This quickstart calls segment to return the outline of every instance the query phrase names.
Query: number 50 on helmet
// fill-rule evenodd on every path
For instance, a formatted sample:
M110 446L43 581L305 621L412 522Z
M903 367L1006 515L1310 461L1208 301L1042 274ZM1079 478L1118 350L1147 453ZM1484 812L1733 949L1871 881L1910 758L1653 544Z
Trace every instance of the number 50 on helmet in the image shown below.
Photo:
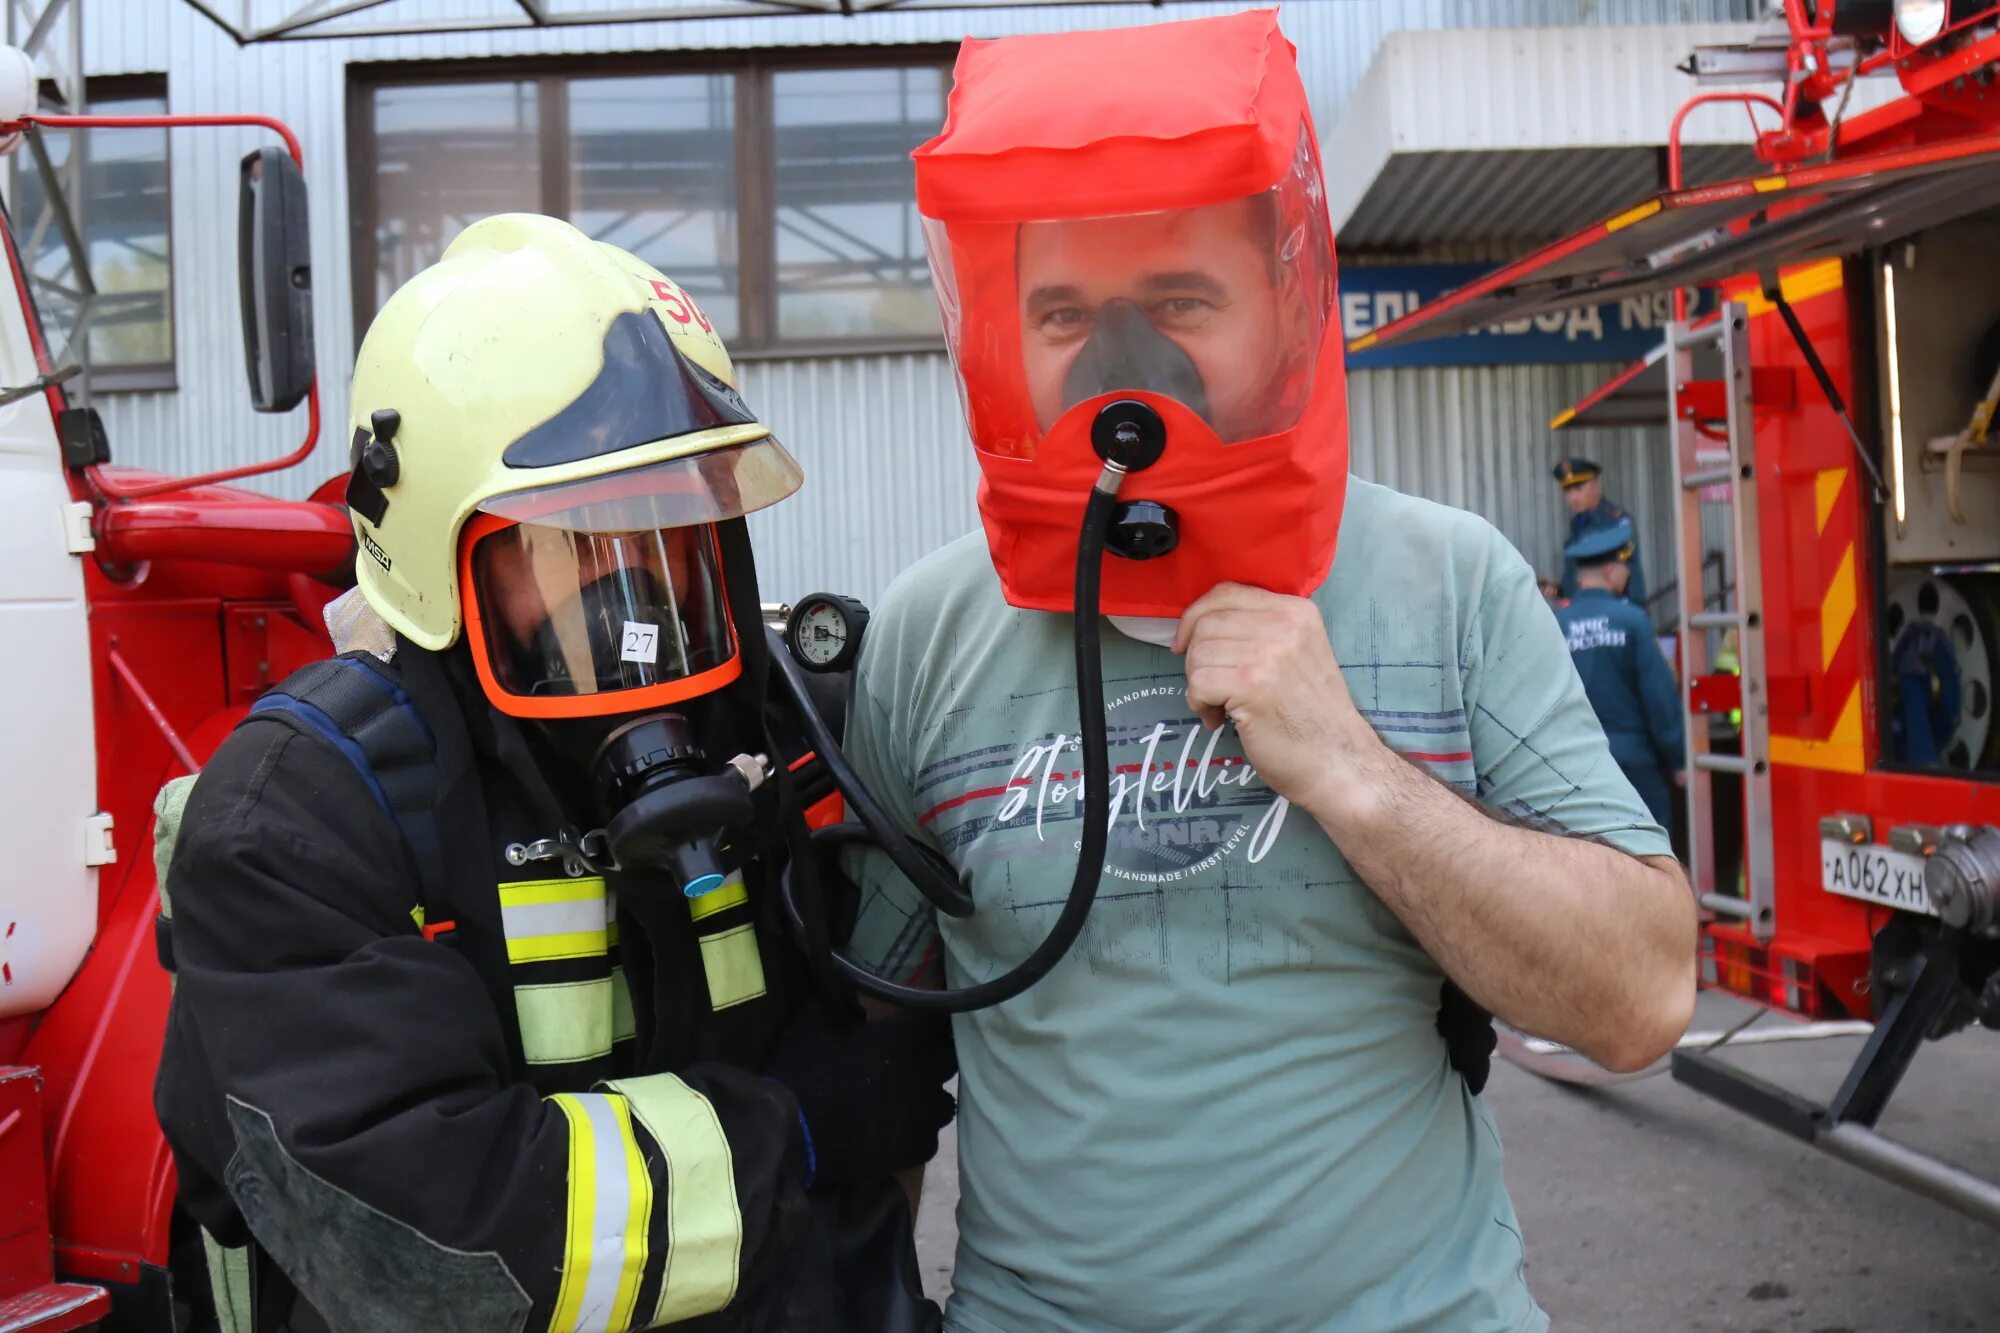
M740 673L740 631L733 625L717 526L788 497L803 481L799 466L739 397L729 354L694 301L661 271L554 218L512 213L479 220L387 301L363 340L352 381L349 504L360 547L357 581L374 610L416 647L442 652L465 633L484 689L497 708L520 717L602 716L669 705L724 687Z

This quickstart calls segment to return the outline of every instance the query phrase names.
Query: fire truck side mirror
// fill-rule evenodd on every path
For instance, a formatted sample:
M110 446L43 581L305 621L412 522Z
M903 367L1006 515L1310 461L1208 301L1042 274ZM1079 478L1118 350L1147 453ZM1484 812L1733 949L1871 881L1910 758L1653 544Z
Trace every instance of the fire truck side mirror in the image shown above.
M241 171L239 243L239 274L246 359L253 404L259 412L281 413L291 411L306 395L314 378L311 273L306 184L298 165L282 147L265 147L244 158Z

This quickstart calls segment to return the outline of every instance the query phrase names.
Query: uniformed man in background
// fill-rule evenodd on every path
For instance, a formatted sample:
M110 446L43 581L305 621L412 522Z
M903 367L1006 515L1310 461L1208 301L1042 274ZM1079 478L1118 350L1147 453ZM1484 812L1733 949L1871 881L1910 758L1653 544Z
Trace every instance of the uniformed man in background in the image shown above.
M1628 518L1609 526L1589 529L1571 541L1563 553L1578 585L1569 602L1556 612L1587 696L1609 740L1611 753L1662 828L1670 827L1671 802L1668 773L1681 770L1685 746L1678 687L1656 639L1652 623L1628 593L1637 576L1635 538Z
M1600 464L1584 458L1572 457L1558 460L1554 468L1554 475L1571 513L1569 540L1573 543L1587 533L1612 527L1622 522L1630 525L1632 521L1628 511L1603 495ZM1630 579L1623 595L1642 610L1646 604L1646 585L1636 550L1629 563ZM1574 598L1578 588L1577 566L1566 550L1560 592L1563 598Z

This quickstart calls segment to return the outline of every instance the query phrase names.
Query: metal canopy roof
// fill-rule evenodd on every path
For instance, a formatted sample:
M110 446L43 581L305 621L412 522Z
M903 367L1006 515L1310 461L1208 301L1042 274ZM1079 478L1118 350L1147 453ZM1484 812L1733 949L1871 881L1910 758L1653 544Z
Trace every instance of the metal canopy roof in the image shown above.
M1340 245L1347 248L1446 245L1500 241L1540 243L1583 227L1659 185L1659 149L1650 145L1551 145L1504 149L1394 152L1337 228ZM1726 179L1757 169L1757 161L1749 145L1701 144L1687 147L1687 177L1696 180Z
M880 11L931 9L984 10L1078 3L1074 0L463 0L446 8L431 0L186 0L242 44L322 38L390 36L453 32L551 29L588 25L763 16L857 16ZM1085 0L1089 3L1161 6L1170 0Z
M2000 133L1987 135L1661 194L1481 278L1350 344L1350 350L1391 346L1585 305L1711 282L1813 258L1848 254L2000 203Z

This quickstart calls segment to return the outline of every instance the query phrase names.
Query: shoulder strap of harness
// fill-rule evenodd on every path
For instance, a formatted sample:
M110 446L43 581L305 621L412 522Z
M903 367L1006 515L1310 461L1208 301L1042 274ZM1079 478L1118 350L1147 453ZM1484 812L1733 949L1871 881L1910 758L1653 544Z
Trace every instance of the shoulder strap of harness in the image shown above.
M428 922L445 900L447 880L442 841L434 804L438 786L435 738L392 669L364 651L307 664L257 700L248 717L281 719L296 730L325 739L346 757L399 830L419 880L419 904Z
M434 804L437 787L435 738L391 668L364 652L306 664L257 700L246 718L276 718L299 732L321 738L334 746L351 764L400 833L418 878L418 909L428 936L448 896L444 854ZM175 972L171 925L162 884L162 909L155 921L155 952L164 970Z

